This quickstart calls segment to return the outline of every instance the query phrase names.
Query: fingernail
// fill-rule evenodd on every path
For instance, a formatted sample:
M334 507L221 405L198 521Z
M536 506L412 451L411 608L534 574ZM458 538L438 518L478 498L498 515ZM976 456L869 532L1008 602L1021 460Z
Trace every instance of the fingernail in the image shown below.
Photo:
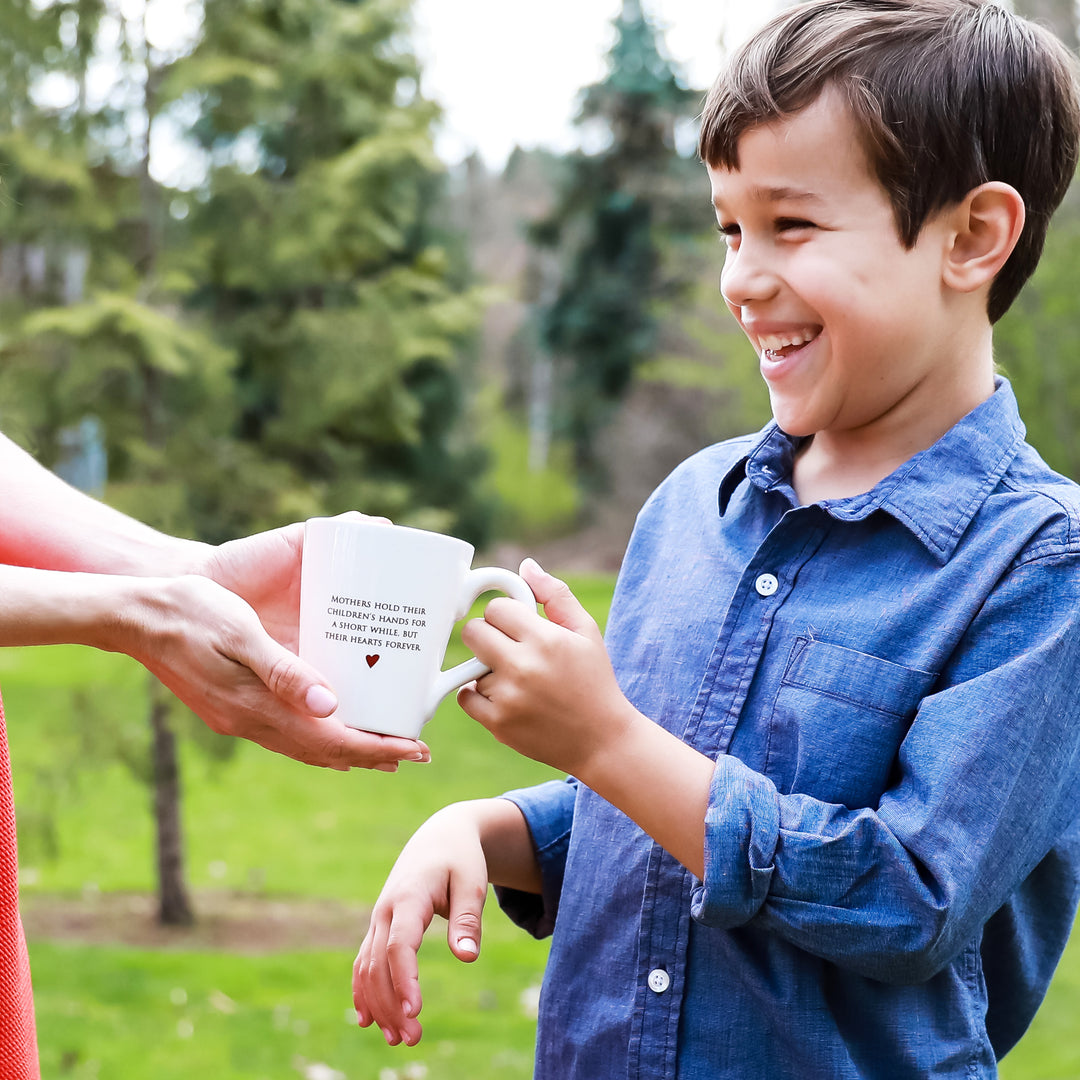
M395 1034L390 1029L384 1028L383 1027L382 1032L387 1043L394 1046Z
M403 1015L407 1018L411 1018L412 1014L412 1008L411 1003L407 1001L402 1001L402 1009Z
M479 949L475 940L470 938L460 938L458 944L459 950L475 955L478 954Z
M398 769L398 762L392 763L384 763L374 766L374 770L391 773L395 773Z
M413 762L431 762L430 753L418 752L411 755L406 759Z
M329 715L338 707L338 701L335 695L327 687L317 684L311 687L305 696L305 704L310 714L314 716L324 717Z

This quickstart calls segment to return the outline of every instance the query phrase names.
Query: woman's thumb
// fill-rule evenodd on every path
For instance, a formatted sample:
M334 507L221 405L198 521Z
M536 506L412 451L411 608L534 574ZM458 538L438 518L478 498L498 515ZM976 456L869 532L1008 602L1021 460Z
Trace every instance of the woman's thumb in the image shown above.
M337 707L338 699L316 670L266 634L260 648L256 648L250 662L252 670L275 696L286 705L308 715L322 718L331 715Z

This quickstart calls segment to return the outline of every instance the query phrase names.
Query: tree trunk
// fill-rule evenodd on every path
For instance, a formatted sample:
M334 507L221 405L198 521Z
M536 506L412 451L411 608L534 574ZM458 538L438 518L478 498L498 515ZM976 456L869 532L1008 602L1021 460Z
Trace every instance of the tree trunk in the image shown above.
M152 778L157 847L159 922L165 925L191 925L195 920L186 885L181 809L182 792L176 736L170 724L171 694L155 677L150 676L150 724L152 735ZM146 42L146 6L143 2L134 18L137 28L134 39L143 43L143 95L142 106L145 126L141 142L138 174L141 210L141 228L135 256L142 283L140 294L148 297L155 286L161 237L160 222L160 192L150 173L150 139L156 111L156 88L160 73L154 67L149 46ZM162 372L146 361L140 365L143 382L142 406L143 436L150 448L161 449L164 444L164 409Z
M159 922L165 925L191 925L194 921L194 914L189 899L184 876L183 836L180 809L180 774L175 735L169 723L170 702L168 692L156 678L150 676L150 721L152 732L152 768L157 848Z

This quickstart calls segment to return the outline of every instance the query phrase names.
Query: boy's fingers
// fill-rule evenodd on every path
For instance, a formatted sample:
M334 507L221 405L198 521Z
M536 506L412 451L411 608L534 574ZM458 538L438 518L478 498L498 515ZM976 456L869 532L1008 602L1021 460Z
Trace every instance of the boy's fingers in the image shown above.
M496 706L476 689L476 684L469 684L458 691L457 700L460 707L469 717L490 731L497 720Z
M400 1025L403 1020L399 1002L393 986L387 952L389 933L388 919L375 918L370 945L361 977L365 989L366 999L373 1021L381 1029L388 1045L397 1045L401 1040Z
M403 1021L413 1018L419 1013L422 1003L419 986L417 954L423 939L424 923L412 914L398 910L395 914L387 939L387 954L391 982ZM408 1035L402 1027L402 1035Z
M489 667L494 667L502 658L502 651L507 645L506 637L515 638L503 628L485 618L475 618L464 624L462 631L462 640L466 647L479 659ZM507 601L507 605L519 608L523 606L515 601Z
M566 583L544 571L535 560L528 558L521 564L520 573L533 592L538 602L543 606L545 614L550 621L581 635L600 639L600 634L596 623L576 598Z
M456 957L464 962L473 962L479 955L482 930L482 913L484 896L482 892L477 900L475 895L466 899L459 896L462 890L451 893L447 935L449 947Z

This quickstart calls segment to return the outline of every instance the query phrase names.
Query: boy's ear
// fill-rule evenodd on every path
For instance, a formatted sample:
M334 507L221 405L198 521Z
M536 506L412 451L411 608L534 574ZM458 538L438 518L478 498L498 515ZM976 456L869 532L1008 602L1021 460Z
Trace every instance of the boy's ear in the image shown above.
M1013 251L1025 223L1025 206L1022 198L1014 187L997 181L984 184L972 190L950 214L953 224L952 241L946 253L943 275L946 285L959 292L972 293L992 281Z

